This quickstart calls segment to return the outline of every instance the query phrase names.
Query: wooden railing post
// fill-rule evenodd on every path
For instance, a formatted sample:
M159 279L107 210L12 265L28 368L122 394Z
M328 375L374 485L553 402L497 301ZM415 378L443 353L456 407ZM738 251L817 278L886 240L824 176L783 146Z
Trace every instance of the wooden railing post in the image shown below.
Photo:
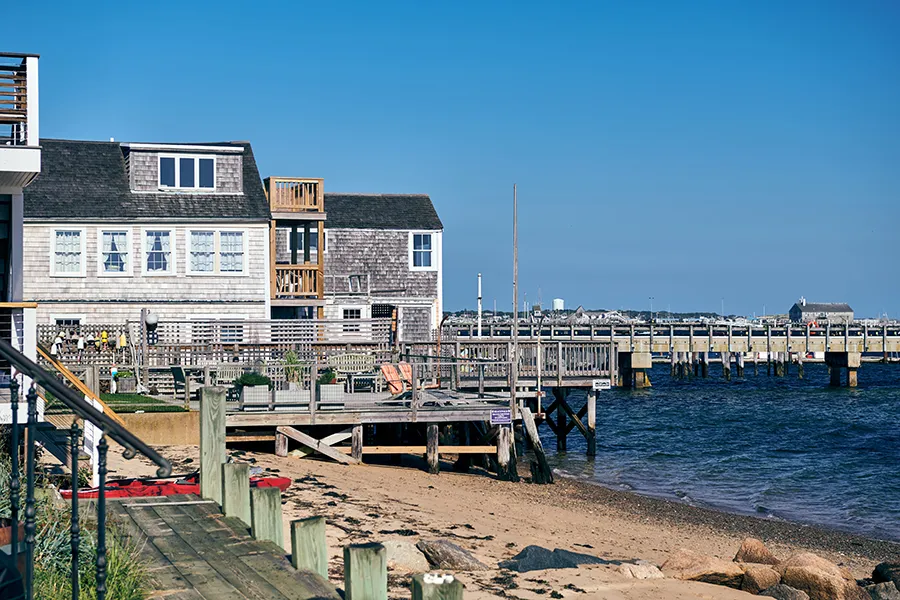
M387 600L387 560L385 547L378 543L357 544L344 547L344 580L345 600Z
M412 596L412 600L462 600L464 587L462 583L452 575L417 574L413 576L411 586Z
M284 548L281 495L279 488L274 487L251 488L251 533L255 539L260 540L272 541L280 547Z
M229 517L236 517L249 526L251 522L250 487L249 464L243 463L227 463L222 465L224 486L222 508L225 515Z
M327 580L328 576L328 556L325 527L326 521L324 517L318 516L291 521L291 561L294 569L305 569L317 573Z
M201 389L200 412L200 494L203 498L212 500L221 505L223 501L223 475L222 466L226 461L225 436L225 400L226 390L222 387L205 387Z

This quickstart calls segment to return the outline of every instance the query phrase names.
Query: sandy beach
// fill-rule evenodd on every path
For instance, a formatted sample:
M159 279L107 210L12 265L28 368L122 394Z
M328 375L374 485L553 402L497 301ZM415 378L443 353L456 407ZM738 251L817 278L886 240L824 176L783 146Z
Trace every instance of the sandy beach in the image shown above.
M644 559L660 566L679 547L731 560L744 537L758 537L781 559L798 550L810 550L850 570L857 579L869 576L875 563L900 557L900 545L801 525L722 513L558 478L556 484L548 486L502 482L475 468L469 474L452 473L449 462L441 465L445 470L438 476L425 474L417 457L405 457L402 465L344 466L322 461L229 449L232 460L249 462L269 473L290 477L294 482L284 495L285 539L289 539L290 520L315 515L325 516L331 561L330 575L335 585L342 586L341 548L348 543L392 540L446 539L470 551L493 570L459 574L466 587L466 598L501 598L714 599L750 598L747 593L715 585L669 579L631 580L617 571L617 565L592 565L575 568L514 573L496 568L499 561L508 559L530 544L565 549L614 560ZM198 467L197 447L160 446L159 450L174 463L176 473L190 473ZM141 458L125 461L118 452L110 454L111 478L150 475L155 471ZM390 574L391 598L409 597L408 573L394 569Z

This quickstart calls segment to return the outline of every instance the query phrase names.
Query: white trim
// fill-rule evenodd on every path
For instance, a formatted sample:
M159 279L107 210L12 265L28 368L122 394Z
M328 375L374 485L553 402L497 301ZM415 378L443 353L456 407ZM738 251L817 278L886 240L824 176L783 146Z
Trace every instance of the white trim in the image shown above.
M410 272L431 271L438 271L436 252L435 235L436 231L418 230L411 230L408 234L408 264ZM431 260L429 266L414 266L413 258L414 256L414 235L426 235L430 236L431 248L428 250L419 250L419 252L429 252Z
M243 153L245 149L241 146L217 146L195 145L161 144L143 143L121 143L119 146L137 150L154 150L164 152L184 151L197 152L230 153Z
M433 238L434 245L437 252L437 292L436 305L434 313L434 320L432 329L439 328L443 315L443 237L442 232L437 232Z
M80 325L85 325L87 318L86 314L82 313L51 313L49 316L50 325L56 326L56 320L78 320Z
M161 191L178 191L207 192L216 191L217 176L216 178L217 164L216 155L190 154L171 154L161 153L157 155L157 177L158 189ZM175 186L164 186L161 181L161 160L165 158L170 158L174 160L175 170ZM213 160L213 185L210 187L200 187L200 160ZM181 186L181 159L189 159L194 161L194 186Z
M240 277L249 275L248 263L249 259L248 247L249 241L249 233L247 229L227 227L223 228L209 227L192 227L185 229L185 247L186 253L185 274L193 276L211 276ZM192 271L191 266L191 232L213 232L213 271ZM242 236L242 271L221 271L221 236L222 232L240 232Z
M172 277L177 276L177 252L176 229L172 227L161 226L159 227L147 226L141 228L140 245L141 275L147 277ZM169 269L166 271L148 271L147 266L147 256L148 252L145 245L146 237L148 231L165 231L169 233L170 247L170 254Z
M133 277L134 253L134 248L132 228L127 226L120 227L98 227L96 231L97 249L97 273L98 277ZM125 232L126 236L127 260L126 269L121 272L106 272L103 259L103 233Z
M87 260L86 251L86 228L82 227L54 227L50 229L50 276L53 277L86 277L86 264ZM59 232L77 232L80 234L80 252L81 256L80 261L80 271L77 273L57 273L55 260L56 250L56 234Z

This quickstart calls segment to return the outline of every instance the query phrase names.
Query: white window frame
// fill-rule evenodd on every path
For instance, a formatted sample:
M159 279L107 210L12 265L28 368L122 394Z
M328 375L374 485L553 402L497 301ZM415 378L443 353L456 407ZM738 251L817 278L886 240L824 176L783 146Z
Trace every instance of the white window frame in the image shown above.
M212 276L239 277L249 275L248 263L249 259L248 247L249 243L249 230L244 228L216 228L194 227L185 230L185 239L186 259L185 270L186 274L194 276ZM191 232L214 232L213 260L214 266L212 271L195 271L191 269ZM238 232L242 234L242 271L221 271L221 246L220 241L222 232Z
M190 154L177 154L159 153L157 159L157 173L158 189L162 191L174 190L183 191L190 191L211 193L216 191L217 179L217 166L216 155ZM171 158L175 159L175 186L164 186L161 181L161 160L164 158ZM195 185L191 187L180 186L181 178L180 174L181 164L179 159L194 159L194 179ZM213 183L212 187L199 187L199 180L200 176L199 159L211 159L213 162Z
M85 314L73 313L63 313L61 314L50 314L50 325L54 327L70 327L68 326L57 326L56 321L59 320L75 320L79 321L79 327L85 326L87 318Z
M99 277L131 277L133 274L134 256L134 248L132 232L132 228L128 227L103 227L97 229L97 272ZM126 236L127 258L128 261L125 270L121 272L106 272L103 257L103 234L107 232L114 233L119 233L124 232Z
M437 236L435 231L417 230L419 231L410 231L408 237L408 263L410 271L438 271L438 259ZM431 266L414 266L414 235L429 235L431 239L431 249L428 251L431 255Z
M164 226L156 227L149 226L141 228L141 235L140 244L141 272L142 276L151 277L173 277L177 275L177 252L176 229ZM145 244L147 233L151 231L165 231L169 233L170 245L171 249L170 268L165 272L148 271L147 266L148 251Z
M86 277L86 273L87 255L86 251L87 247L87 233L85 228L73 227L53 227L50 231L50 247L49 251L50 267L50 276L55 277ZM80 236L80 252L81 256L79 272L64 272L56 273L56 238L58 232L79 232Z

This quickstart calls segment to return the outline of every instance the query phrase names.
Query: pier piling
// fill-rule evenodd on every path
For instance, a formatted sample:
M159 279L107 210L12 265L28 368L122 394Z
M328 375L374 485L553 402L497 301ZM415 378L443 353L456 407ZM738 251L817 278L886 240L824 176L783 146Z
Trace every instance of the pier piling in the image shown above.
M591 457L596 456L596 392L590 391L587 396L587 456Z
M721 354L724 381L731 381L731 367L730 352L724 350Z

